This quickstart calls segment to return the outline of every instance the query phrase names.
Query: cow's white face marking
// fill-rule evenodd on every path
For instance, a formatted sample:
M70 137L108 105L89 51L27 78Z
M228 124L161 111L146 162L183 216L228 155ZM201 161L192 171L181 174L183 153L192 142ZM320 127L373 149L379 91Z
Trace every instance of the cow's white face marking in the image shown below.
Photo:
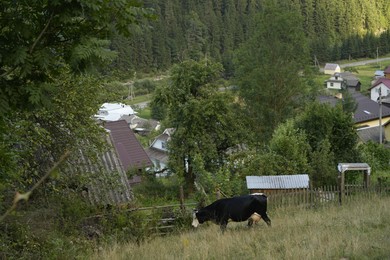
M194 211L193 215L193 219L192 226L196 228L199 224L199 222L197 218L196 219L196 214Z

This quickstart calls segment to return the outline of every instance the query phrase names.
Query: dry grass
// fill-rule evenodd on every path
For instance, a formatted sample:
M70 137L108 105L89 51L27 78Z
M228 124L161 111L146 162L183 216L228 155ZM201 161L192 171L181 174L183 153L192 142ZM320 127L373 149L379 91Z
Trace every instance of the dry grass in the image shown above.
M390 197L382 198L375 197L368 200L353 201L341 207L337 206L330 206L315 210L293 209L270 212L270 217L273 222L272 228L268 228L263 222L251 229L246 228L244 223L230 223L225 234L221 233L218 226L213 224L200 226L197 230L187 232L162 238L156 238L139 246L132 243L112 246L97 253L92 259L290 259L390 259Z

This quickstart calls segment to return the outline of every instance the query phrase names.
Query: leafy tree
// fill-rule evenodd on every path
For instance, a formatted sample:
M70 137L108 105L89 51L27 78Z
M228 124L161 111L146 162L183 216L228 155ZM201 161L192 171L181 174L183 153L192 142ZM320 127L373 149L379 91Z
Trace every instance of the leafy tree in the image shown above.
M368 163L372 169L373 172L380 170L387 170L390 168L389 164L390 158L390 150L384 146L380 144L372 142L370 142L363 144L359 145L359 149L362 157L362 161Z
M330 145L330 150L334 155L334 162L335 168L338 162L357 162L359 158L359 154L357 148L357 144L358 140L356 130L354 126L353 118L351 117L350 113L345 113L340 106L332 107L326 104L320 104L315 102L307 106L303 113L296 118L296 127L305 131L309 145L313 151L318 151L326 148L324 140L328 141Z
M24 190L36 182L65 151L88 145L92 150L101 146L101 129L91 117L96 112L105 96L99 80L84 73L97 71L101 65L110 63L116 54L109 49L109 36L114 30L129 36L129 25L137 22L147 15L147 11L134 1L118 1L114 3L110 1L2 1L0 16L2 23L2 29L0 33L0 109L2 116L0 120L0 154L4 155L0 163L1 180L5 180L0 187L1 207L8 204L3 201L10 201L10 194L16 190Z
M193 165L202 165L207 172L215 172L220 166L225 164L227 156L227 150L240 142L240 137L242 133L240 122L237 122L234 107L233 97L229 93L219 92L216 82L219 78L223 69L220 64L204 60L197 62L189 60L182 63L174 67L171 72L171 85L165 89L165 95L168 106L168 113L169 125L176 129L169 144L170 156L169 162L171 169L179 175L184 177L189 189L191 190L196 176ZM200 159L202 162L195 162Z
M245 104L248 116L252 121L252 128L256 136L256 140L260 142L266 142L270 140L273 132L277 125L293 115L296 108L300 103L307 90L302 74L308 75L305 68L308 63L308 51L306 39L302 29L302 18L298 10L284 1L270 1L261 12L257 23L263 25L257 27L256 31L252 37L240 47L235 56L235 78L239 87L239 94Z
M285 123L278 126L274 133L269 146L271 151L281 156L287 162L283 171L278 174L298 174L307 173L310 168L309 164L308 157L310 151L310 147L306 139L305 133L299 129L294 128L294 124L292 120L290 120Z
M310 166L311 171L309 171L311 181L311 186L316 187L327 185L337 185L337 176L338 172L336 167L334 154L332 151L331 145L328 139L323 139L318 145L310 154Z

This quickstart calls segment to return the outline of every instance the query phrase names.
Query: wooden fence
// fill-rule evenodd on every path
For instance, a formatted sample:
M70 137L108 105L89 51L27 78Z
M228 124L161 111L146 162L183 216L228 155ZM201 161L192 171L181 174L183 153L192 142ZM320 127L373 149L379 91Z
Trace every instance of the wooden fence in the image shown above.
M285 190L272 194L268 196L268 208L274 209L284 207L294 206L303 207L317 207L332 204L341 204L340 197L340 190L338 186L326 186L312 189L297 189ZM390 194L390 187L377 185L366 188L363 184L347 184L345 187L343 199L343 203L361 197L369 198L375 194Z

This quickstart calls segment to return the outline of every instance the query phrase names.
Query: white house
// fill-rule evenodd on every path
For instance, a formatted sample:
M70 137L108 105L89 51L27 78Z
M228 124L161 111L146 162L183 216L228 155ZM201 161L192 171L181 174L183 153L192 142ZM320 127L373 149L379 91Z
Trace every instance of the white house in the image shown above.
M156 137L155 139L150 146L146 151L149 157L152 161L154 165L154 170L159 171L163 170L167 168L168 158L168 142L170 141L171 137L171 136L175 130L174 128L166 128L163 133Z
M370 94L371 100L378 102L379 98L379 93L383 97L390 95L390 79L384 78L379 78L373 85L369 90L370 90Z
M341 77L339 73L335 73L330 79L326 81L326 87L329 89L338 89L336 90L345 89L346 87L346 80L345 80Z
M122 116L127 115L132 115L137 113L131 108L131 106L120 103L104 103L100 108L98 112L94 117L101 120L106 121L116 121L120 120Z
M341 69L339 65L338 64L330 63L326 63L325 67L324 68L324 73L327 74L332 75L336 73L340 73L341 71Z

